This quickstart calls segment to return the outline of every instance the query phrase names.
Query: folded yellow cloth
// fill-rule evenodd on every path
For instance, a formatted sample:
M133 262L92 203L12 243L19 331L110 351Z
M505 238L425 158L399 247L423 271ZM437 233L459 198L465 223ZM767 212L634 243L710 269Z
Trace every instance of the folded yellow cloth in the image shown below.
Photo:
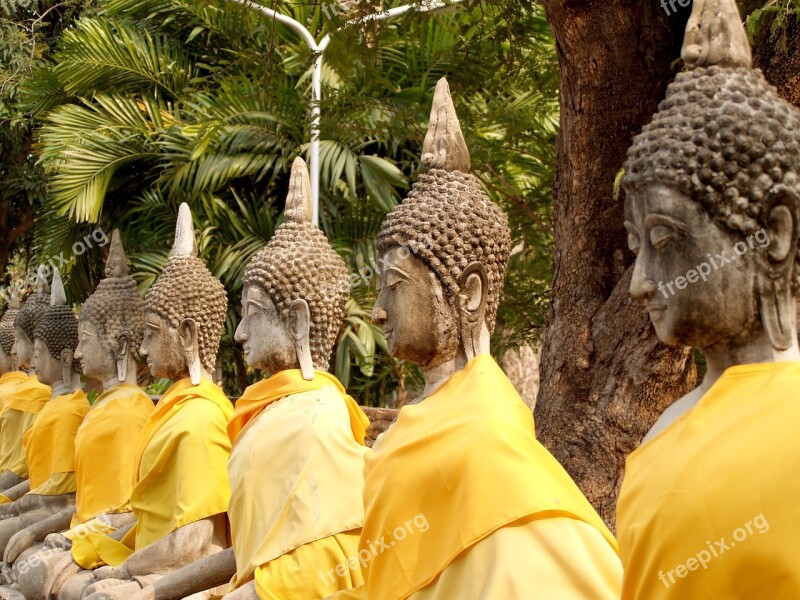
M347 408L354 437L360 444L364 444L365 434L370 425L369 420L352 397L347 394L345 389L334 375L316 370L313 379L308 381L303 378L300 370L285 370L248 388L243 395L237 402L235 412L228 425L228 431L232 444L244 427L268 405L286 396L307 391L318 390L326 386L333 386L339 390Z
M72 393L59 396L48 401L38 414L32 426L23 437L26 459L30 477L30 494L39 495L60 495L76 491L75 472L75 439L79 428L90 407L84 391L80 389Z
M77 480L76 513L77 523L83 523L102 513L111 512L126 512L130 510L130 500L135 470L134 464L139 437L154 407L153 401L136 385L122 383L111 388L99 396L78 430L75 443L76 451L76 476Z
M610 563L607 556L616 552L616 541L595 511L553 456L536 439L532 414L493 359L483 355L475 358L422 403L404 407L393 425L366 458L364 499L366 512L359 552L365 563L366 595L371 599L407 598L432 582L458 557L494 532L519 520L566 518L582 521L593 527L604 540L602 557L575 550L576 560L586 561L585 571L569 564L569 572L590 574L580 576L587 579ZM527 559L533 564L544 547L539 545L528 549ZM593 589L593 581L581 582L588 589Z
M700 400L695 407L629 456L618 502L618 533L625 575L623 598L633 600L714 600L728 598L748 600L800 598L800 502L800 479L797 474L800 463L800 401L800 362L739 365L726 370Z
M97 533L90 533L85 539L89 542L80 563L119 566L136 550L140 550L185 525L226 512L231 494L227 468L231 447L227 432L227 423L234 411L231 403L219 387L204 378L196 387L186 378L174 384L163 396L148 419L140 437L134 463L136 479L131 495L131 506L138 523L121 542Z
M360 528L364 517L362 501L364 456L367 450L363 444L368 419L336 379L327 373L316 372L314 380L305 382L299 370L282 372L249 388L237 405L237 410L229 430L235 433L239 423L247 423L237 436L228 467L233 491L228 512L237 562L237 574L232 587L236 587L250 580L257 569L261 568L263 587L293 587L296 583L274 581L267 586L265 579L292 572L292 576L322 585L317 572L334 568L341 560L340 553L333 552L322 542L316 546L320 551L316 555L310 547L293 555L295 560L302 557L304 564L295 563L304 573L265 565L303 546ZM257 475L263 470L265 457L281 457L269 461L269 478Z
M10 471L22 479L27 479L29 474L24 452L23 436L31 427L37 415L51 396L51 387L39 382L37 377L20 372L6 373L0 380L0 460L0 474Z

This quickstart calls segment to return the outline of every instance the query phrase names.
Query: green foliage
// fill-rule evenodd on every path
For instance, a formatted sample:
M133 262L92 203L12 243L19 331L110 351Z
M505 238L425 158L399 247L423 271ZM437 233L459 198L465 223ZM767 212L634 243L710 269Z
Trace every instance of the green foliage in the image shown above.
M746 21L746 29L751 41L757 39L767 31L770 39L779 39L785 53L787 49L786 29L792 18L797 19L800 14L800 0L767 0L761 7L753 9L748 15Z
M229 290L230 307L220 356L228 393L235 394L258 376L246 368L232 337L239 319L242 272L247 260L268 241L281 215L292 159L308 153L311 54L294 32L246 6L224 0L110 0L98 11L89 10L64 34L46 38L54 50L31 65L14 101L34 114L39 129L35 152L48 177L48 192L36 232L36 258L56 255L99 224L107 231L120 227L143 291L152 283L166 260L179 203L186 200L193 210L201 255ZM369 318L374 299L375 239L382 219L402 198L418 171L434 86L440 77L448 76L473 160L473 169L489 194L509 212L516 244L501 309L496 351L534 339L543 321L550 281L552 234L550 199L555 164L554 145L558 124L558 82L554 43L542 10L527 0L474 2L440 14L416 14L365 28L344 25L352 15L326 19L318 5L279 3L280 11L305 23L317 38L333 33L323 72L321 143L321 226L354 272L363 273L362 283L354 288L334 360L336 373L364 403L377 405L406 400L421 381L418 371L389 357L381 333ZM91 293L103 266L99 253L86 253L71 266L69 293L78 302Z

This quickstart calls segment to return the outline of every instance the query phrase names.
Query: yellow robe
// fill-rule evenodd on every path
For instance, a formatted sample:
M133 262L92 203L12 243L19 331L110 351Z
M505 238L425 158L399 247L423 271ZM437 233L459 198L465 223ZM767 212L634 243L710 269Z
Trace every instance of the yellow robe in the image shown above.
M64 534L72 543L71 552L76 562L87 569L94 568L97 564L96 551L87 537L90 532L107 535L117 530L104 519L95 519L98 515L131 511L130 499L135 471L134 463L140 435L154 407L152 400L136 385L122 383L108 390L98 398L79 429L76 439L76 471L77 479L76 512L70 530Z
M79 428L90 407L84 391L80 389L72 393L59 396L48 401L38 414L33 425L24 436L23 441L30 478L30 494L39 495L60 495L76 492L75 465L75 439Z
M800 405L797 398L800 385L800 363L767 363L735 366L725 371L694 408L680 417L664 431L629 456L618 504L618 531L625 575L623 598L640 600L727 599L751 600L800 598L800 479L797 472L800 453Z
M254 578L259 598L321 599L338 590L360 585L363 581L359 565L340 575L335 572L337 565L356 555L360 529L364 516L361 496L363 491L364 437L369 421L334 376L318 371L312 381L305 381L299 370L287 370L250 387L239 402L228 430L236 442L228 465L233 493L228 511L237 561L237 574L231 585L235 588ZM265 469L269 468L269 477L256 476Z
M50 386L40 383L35 375L29 375L19 372L5 374L2 379L6 382L0 388L0 399L2 403L0 410L0 474L10 471L22 479L28 479L28 471L23 442L23 436L31 427L37 415L51 396Z
M134 552L144 548L186 525L226 512L230 496L230 486L226 467L231 448L226 426L233 412L231 403L218 386L205 379L196 387L186 378L174 384L163 396L148 419L140 437L134 463L136 477L131 496L131 506L138 523L120 543L100 533L90 533L83 539L90 543L83 546L82 564L119 566Z
M491 573L500 591L518 590L544 600L617 598L621 574L614 537L557 461L536 440L532 415L491 356L477 356L421 404L403 407L396 422L380 439L366 459L364 497L366 516L358 554L365 568L366 585L360 590L335 597L380 600L410 598L510 598L485 587L482 573ZM542 560L557 570L541 581L529 575ZM570 558L566 563L553 559L553 553Z

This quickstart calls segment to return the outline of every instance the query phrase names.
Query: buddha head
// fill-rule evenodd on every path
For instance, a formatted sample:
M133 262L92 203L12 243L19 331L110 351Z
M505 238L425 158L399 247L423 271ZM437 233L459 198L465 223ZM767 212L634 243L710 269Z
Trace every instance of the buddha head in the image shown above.
M118 230L114 230L105 271L106 276L98 285L97 289L84 303L79 313L79 341L74 358L80 362L83 374L104 383L114 381L136 383L136 361L143 337L144 327L144 304L135 282L129 273L128 263Z
M203 377L210 379L214 370L227 308L227 294L221 282L213 276L202 260L198 258L191 212L186 203L180 205L173 248L162 273L149 290L145 299L144 336L139 353L147 360L152 376L178 380L189 376L193 385L198 385Z
M430 123L423 147L423 172L404 201L385 218L378 237L379 266L379 293L372 319L383 328L390 354L428 368L459 358L465 361L489 351L489 338L493 330L510 251L510 231L505 214L486 194L476 178L470 174L470 159L446 80L437 83Z
M291 369L300 369L305 380L313 379L315 370L328 370L330 355L343 319L345 306L349 296L349 276L345 263L333 249L323 232L311 222L312 200L307 167L300 157L293 163L283 223L278 227L269 243L251 259L245 271L242 301L242 320L236 331L236 340L243 345L248 363L253 367L272 374Z
M70 383L78 372L74 354L78 341L78 321L71 307L67 304L65 291L58 269L54 271L50 303L43 315L38 321L34 333L34 364L38 378L41 382L51 386L60 383Z
M666 343L701 348L743 348L757 336L766 336L776 351L784 351L796 344L794 297L800 285L798 245L798 213L800 202L800 111L780 98L758 70L752 70L750 50L734 0L709 0L695 3L684 43L683 56L688 70L676 76L652 121L636 138L628 153L622 185L626 193L625 218L630 248L637 253L630 294L645 304L659 338Z
M17 369L17 364L16 357L12 355L15 337L14 326L14 321L19 311L20 305L18 295L12 290L9 296L7 309L0 320L0 374L11 372Z
M40 267L37 272L36 286L34 292L28 297L19 310L14 320L14 345L11 353L16 356L19 368L29 372L33 367L34 345L34 337L35 329L50 304L50 287L47 280L44 267Z

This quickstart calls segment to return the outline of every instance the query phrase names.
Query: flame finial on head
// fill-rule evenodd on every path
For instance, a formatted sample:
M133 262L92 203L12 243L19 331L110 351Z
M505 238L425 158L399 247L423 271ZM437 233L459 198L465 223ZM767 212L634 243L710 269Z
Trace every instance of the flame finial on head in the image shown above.
M65 291L62 279L59 270L55 268L53 279L50 300L50 306L64 306L67 304Z
M19 310L20 306L20 302L19 295L13 288L10 292L8 302L8 310Z
M313 216L313 207L309 173L306 163L302 158L298 157L293 163L292 167L288 193L284 212L286 220L297 222L311 223Z
M425 170L439 169L449 171L469 172L471 164L470 154L465 141L455 109L447 80L443 78L437 83L432 106L429 128L424 141L423 148L422 162Z
M174 243L170 255L174 257L180 257L197 256L197 248L191 211L187 203L182 203L179 208Z
M47 267L44 265L40 265L37 270L36 286L35 291L36 293L45 294L50 294L50 284L48 283L46 271L47 271Z
M119 230L115 229L112 234L108 257L106 261L105 274L106 278L118 278L127 276L129 272L128 262L121 239Z
M714 66L733 68L741 67L752 68L752 52L735 0L694 0L692 13L688 22L682 50L682 57L688 69L703 68Z

